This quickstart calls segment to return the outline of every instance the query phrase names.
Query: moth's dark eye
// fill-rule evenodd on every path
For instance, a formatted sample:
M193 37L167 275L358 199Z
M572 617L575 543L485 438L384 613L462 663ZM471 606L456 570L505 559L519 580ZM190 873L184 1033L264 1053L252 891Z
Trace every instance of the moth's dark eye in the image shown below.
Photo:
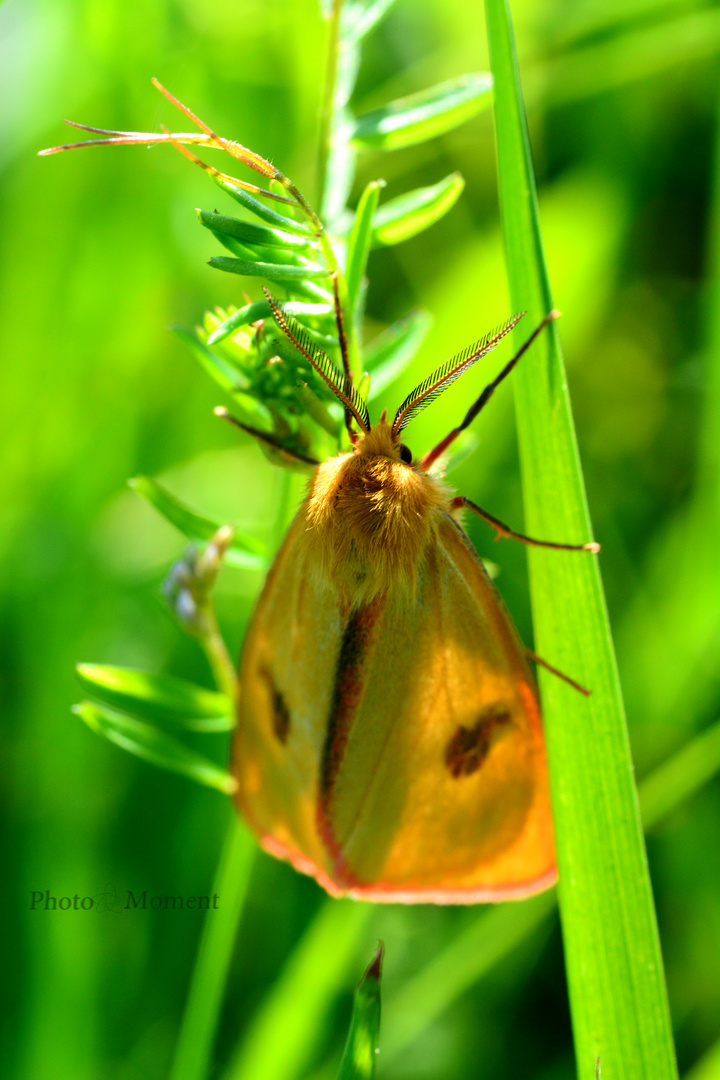
M408 464L412 464L412 454L409 448L404 444L400 444L399 449L401 459L404 463Z

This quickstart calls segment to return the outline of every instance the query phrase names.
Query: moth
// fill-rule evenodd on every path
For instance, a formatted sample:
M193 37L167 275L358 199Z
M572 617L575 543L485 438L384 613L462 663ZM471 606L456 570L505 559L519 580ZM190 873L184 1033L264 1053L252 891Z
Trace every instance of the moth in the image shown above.
M374 425L351 376L336 276L332 278L341 370L265 289L275 323L342 404L350 451L323 462L286 447L273 437L216 410L277 453L315 467L308 490L269 573L248 629L241 660L238 723L232 758L239 806L267 850L315 877L329 893L376 901L462 903L518 898L551 886L556 876L548 779L538 693L528 659L542 664L580 690L577 684L523 647L502 602L459 522L463 511L475 512L502 536L545 547L596 552L599 545L543 542L517 533L465 496L457 496L431 467L471 423L540 332L559 314L552 310L469 409L462 423L420 459L415 458L401 437L412 420L465 371L494 348L517 324L520 314L443 364L408 395L391 421L384 412ZM201 134L139 133L75 126L104 136L88 143L170 143L196 164L234 188L296 204L321 229L320 221L294 186L271 163L234 141L223 139L154 79L160 91L199 127ZM184 142L215 146L286 189L289 199L221 173L186 149ZM42 154L89 144L82 142L44 150Z
M520 898L550 886L556 878L550 797L538 692L525 650L498 594L458 519L469 510L491 524L499 535L558 549L598 551L598 545L539 542L516 532L433 475L430 467L474 419L556 311L551 312L471 407L461 424L419 460L402 440L407 427L419 413L513 329L520 314L442 365L409 394L390 421L385 411L374 424L350 374L336 288L336 322L345 371L341 371L266 290L275 322L343 405L351 450L316 465L306 494L267 577L246 636L240 664L240 705L232 759L239 807L267 851L313 877L331 894L372 901L462 903ZM268 443L271 437L247 428Z

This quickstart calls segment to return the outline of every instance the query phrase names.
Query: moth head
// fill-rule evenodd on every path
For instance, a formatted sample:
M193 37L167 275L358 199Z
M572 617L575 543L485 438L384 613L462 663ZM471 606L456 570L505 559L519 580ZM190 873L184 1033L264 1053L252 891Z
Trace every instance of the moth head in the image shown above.
M356 441L353 448L356 455L366 457L379 456L388 458L393 461L408 466L412 464L413 458L412 452L393 432L391 423L387 420L387 410L383 410L380 419L365 433Z

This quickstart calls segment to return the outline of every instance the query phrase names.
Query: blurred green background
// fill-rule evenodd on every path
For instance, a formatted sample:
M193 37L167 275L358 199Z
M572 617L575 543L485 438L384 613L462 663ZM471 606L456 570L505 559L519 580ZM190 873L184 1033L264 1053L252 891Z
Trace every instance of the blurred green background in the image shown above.
M169 148L99 148L41 160L34 151L67 139L61 116L125 130L187 127L149 84L153 74L211 124L274 161L313 200L325 34L313 0L6 0L0 7L2 246L2 504L0 604L6 769L4 883L12 914L6 921L2 1075L42 1080L167 1076L203 921L200 912L50 912L29 909L32 890L94 896L108 886L153 894L208 893L232 810L222 796L146 765L98 739L71 715L77 660L136 666L211 682L201 654L175 627L160 601L159 583L183 540L124 486L128 476L149 472L201 511L267 538L282 482L260 453L211 415L222 398L167 326L198 322L206 307L241 302L246 282L205 265L218 246L196 222L193 207L234 212L228 199ZM713 4L659 0L524 0L513 5L541 202L541 215L593 520L616 640L637 774L641 777L717 718L720 693L720 591L717 565L720 494L720 185L716 147L720 10ZM435 325L411 369L382 398L392 408L432 367L509 315L498 219L491 111L432 143L360 161L356 189L382 174L387 198L461 170L468 187L451 214L415 241L371 255L367 338L417 304L432 311ZM381 1075L426 1078L571 1078L574 1067L557 916L552 916L386 1062ZM664 820L647 839L681 1070L686 1072L720 1036L720 785L716 780ZM483 910L376 908L357 924L306 1051L281 1075L331 1076L346 1032L352 987L381 936L387 948L383 1042L391 1046L407 1022L402 987L484 914ZM488 68L483 11L471 0L399 0L366 44L355 103L358 112L466 71ZM219 1075L325 900L313 882L258 854L233 956L212 1075ZM511 524L523 522L509 385L478 423L479 449L451 478L459 489ZM468 527L480 552L500 565L499 585L524 639L532 640L523 552L473 522ZM418 454L444 435L499 363L497 356L459 382L413 425L410 447ZM217 599L223 628L235 653L261 576L226 569ZM196 743L223 764L228 750L223 736Z

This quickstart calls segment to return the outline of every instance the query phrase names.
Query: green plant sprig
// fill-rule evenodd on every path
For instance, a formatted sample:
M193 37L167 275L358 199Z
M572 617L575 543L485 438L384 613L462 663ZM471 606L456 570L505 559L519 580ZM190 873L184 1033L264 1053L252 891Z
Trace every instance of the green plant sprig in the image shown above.
M368 183L353 214L345 209L357 152L395 149L432 138L459 125L488 104L492 78L486 73L464 75L356 117L349 109L363 40L389 9L393 0L363 0L345 5L335 0L331 10L330 51L321 140L324 173L322 183L330 230L294 182L259 153L219 134L154 78L153 85L198 128L198 132L131 132L67 122L100 137L49 148L42 155L89 145L172 145L256 220L199 210L198 220L230 254L210 258L210 265L221 271L268 281L284 297L283 310L298 322L307 336L337 360L340 352L333 296L339 303L351 370L363 395L371 399L403 371L423 341L431 322L425 313L416 312L392 326L367 347L364 366L358 346L364 313L367 263L371 248L397 244L430 227L451 209L465 186L459 173L379 204L384 181ZM174 328L203 368L233 401L231 414L274 464L299 470L348 446L342 411L323 381L276 328L268 301L248 299L242 307L207 311L202 325L194 330ZM201 642L222 695L235 696L235 676L214 615L210 586L188 620L179 609L190 594L179 580L196 584L221 525L187 506L152 478L138 476L130 485L194 544L209 544L204 553L195 546L174 569L172 606L185 629ZM156 763L163 764L161 746L167 747L166 768L179 769L176 741L165 731L117 737L119 715L147 725L147 706L137 694L139 672L128 673L119 714L98 679L85 677L84 686L98 699L92 708L106 711L93 728ZM264 568L269 554L258 541L236 531L223 539L223 559L234 566ZM263 178L266 187L224 172L198 157L190 147L222 151ZM153 722L167 722L161 690L148 674L143 694L155 693ZM182 764L181 771L207 783L203 764L193 771ZM125 679L118 668L113 678Z
M369 402L407 368L430 328L430 316L415 311L383 332L361 356L360 343L366 296L366 271L370 250L399 243L427 229L453 208L465 185L458 173L379 204L384 181L373 181L365 190L354 213L347 210L357 153L387 151L433 138L464 122L488 104L492 79L487 73L464 76L357 117L349 109L363 39L389 10L393 0L334 0L322 149L322 214L318 214L293 182L255 151L217 134L155 80L154 85L199 128L199 132L130 132L73 125L101 137L43 150L43 155L87 145L171 145L207 174L247 215L243 218L200 210L197 219L229 253L209 259L213 268L245 277L265 279L307 336L337 360L339 352L333 294L338 296L350 365L359 391ZM183 744L176 731L226 732L233 725L238 688L235 673L215 617L212 593L217 574L203 575L203 567L215 561L219 523L191 508L152 478L138 476L130 485L194 544L172 571L168 598L181 626L202 645L218 688L217 694L170 677L101 665L78 665L78 676L89 698L74 710L95 732L145 760L231 794L236 784L230 774ZM274 464L303 469L302 458L322 459L347 445L341 409L320 379L286 341L279 341L268 302L245 297L244 305L206 312L201 327L175 329L211 379L230 397L235 419L258 435L258 445ZM195 969L173 1067L173 1076L201 1080L207 1073L233 939L247 882L249 840L237 825L229 832L219 877L236 899L221 926L207 927ZM241 567L263 568L269 553L255 537L221 531L224 561ZM190 148L220 150L264 179L266 187L222 171L200 159ZM353 912L365 913L353 905L336 907L338 926L347 931ZM374 1058L365 1058L362 1073L371 1076ZM342 1066L353 1070L356 1054ZM243 884L230 891L226 879ZM349 954L355 934L348 935Z

